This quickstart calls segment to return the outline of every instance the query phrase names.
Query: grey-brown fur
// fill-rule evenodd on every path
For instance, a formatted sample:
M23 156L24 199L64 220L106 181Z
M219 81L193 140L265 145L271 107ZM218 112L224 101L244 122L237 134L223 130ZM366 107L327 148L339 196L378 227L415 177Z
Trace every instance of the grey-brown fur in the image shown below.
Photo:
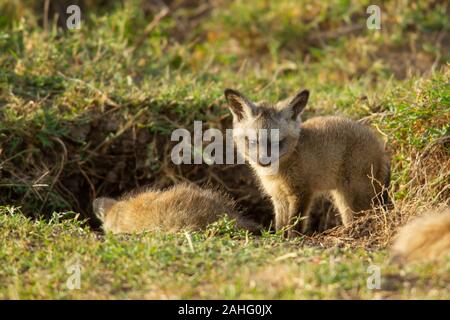
M193 184L180 184L166 190L156 190L150 189L139 193L127 195L119 200L108 198L96 198L93 203L94 212L103 223L103 230L115 233L139 233L145 231L154 231L159 230L169 232L176 232L182 230L198 230L205 229L207 225L216 221L226 214L232 219L236 219L237 227L254 232L261 230L261 226L254 222L242 216L236 209L235 202L229 197L221 192L210 189L203 189Z
M391 250L391 261L402 264L416 261L424 262L442 259L450 255L450 207L445 207L432 210L415 219L400 229Z
M354 213L372 208L372 204L385 204L387 200L386 188L389 182L389 160L382 141L370 128L352 120L333 116L312 118L302 124L300 116L309 98L309 92L305 90L300 92L292 98L273 105L266 102L254 103L237 91L226 89L225 95L233 116L233 129L255 129L279 129L280 140L279 144L280 154L277 160L279 165L278 172L272 173L264 166L248 157L247 150L241 150L260 179L263 189L271 198L275 212L275 226L277 230L291 226L301 217L307 218L312 203L317 196L326 193L330 193L339 211L344 225L349 226L352 222ZM290 232L291 236L300 231L310 232L308 222L296 224Z

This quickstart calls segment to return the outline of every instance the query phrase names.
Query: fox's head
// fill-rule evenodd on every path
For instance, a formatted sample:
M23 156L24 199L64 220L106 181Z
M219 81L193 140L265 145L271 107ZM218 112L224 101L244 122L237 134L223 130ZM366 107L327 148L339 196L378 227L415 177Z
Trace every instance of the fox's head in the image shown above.
M269 157L271 161L280 162L293 152L299 138L301 120L300 116L306 105L309 97L309 91L305 90L298 92L295 96L272 105L266 102L254 103L238 91L230 89L226 89L224 93L230 110L233 116L233 135L240 153L249 161L251 165L258 167L265 167L269 165L267 160L260 156L261 154ZM257 158L249 155L249 151L253 148L257 149L259 154ZM256 132L256 134L249 134L249 132ZM268 134L258 134L266 132ZM241 138L243 134L246 138ZM246 141L245 145L242 141Z
M93 204L93 209L94 213L98 219L100 219L104 224L107 215L109 211L117 202L117 200L110 198L105 197L102 197L94 199Z

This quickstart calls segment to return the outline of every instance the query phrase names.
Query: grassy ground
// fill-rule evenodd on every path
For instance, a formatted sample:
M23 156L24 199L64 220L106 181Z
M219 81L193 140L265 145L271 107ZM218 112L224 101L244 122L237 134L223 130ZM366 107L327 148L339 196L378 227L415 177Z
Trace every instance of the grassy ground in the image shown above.
M82 29L65 31L65 1L51 2L45 15L45 1L0 1L0 298L437 298L449 298L449 263L408 266L402 269L388 264L388 247L399 226L432 207L450 204L450 154L449 145L450 101L448 92L449 30L447 2L384 1L382 7L382 30L368 30L366 24L368 1L330 1L325 3L285 0L276 2L256 1L172 1L167 7L146 1L126 1L112 5L104 1L82 1ZM237 88L255 99L279 100L305 87L313 93L305 117L334 113L371 123L384 137L392 155L392 197L395 205L390 212L375 212L347 230L340 227L314 237L288 241L270 233L257 238L235 231L226 220L200 234L153 234L121 237L105 236L92 229L91 200L99 195L117 195L143 185L165 186L184 180L219 185L229 192L249 215L263 216L271 213L270 203L255 189L255 182L246 166L174 166L170 161L170 132L177 127L192 128L194 120L204 120L209 127L230 128L230 116L224 107L223 88ZM76 261L81 268L81 289L69 290L65 284ZM381 267L381 289L367 288L370 266Z
M0 255L2 266L0 270L1 289L0 298L74 298L91 299L106 298L187 299L191 298L212 299L337 299L408 298L449 298L448 288L449 276L448 265L421 265L400 269L386 263L387 254L385 250L367 251L362 248L306 246L302 240L285 241L279 236L268 234L257 238L247 236L241 232L233 232L226 221L210 227L208 231L203 233L169 235L165 234L152 234L116 237L99 235L71 220L61 221L56 214L52 221L30 221L17 211L4 208L0 220L0 237L7 239L2 244ZM67 284L76 266L80 267L80 288L70 290ZM374 268L380 268L381 285L378 289L370 286L377 283L370 277L374 275Z

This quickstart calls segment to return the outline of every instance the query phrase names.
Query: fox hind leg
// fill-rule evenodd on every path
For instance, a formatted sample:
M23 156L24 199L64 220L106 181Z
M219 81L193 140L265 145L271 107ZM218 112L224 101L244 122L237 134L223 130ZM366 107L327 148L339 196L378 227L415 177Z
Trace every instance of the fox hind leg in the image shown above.
M378 205L377 197L379 193L381 196L381 190L365 180L363 180L358 184L354 184L353 187L334 190L331 193L334 200L334 203L338 210L341 216L343 225L347 227L352 223L355 213L369 209Z

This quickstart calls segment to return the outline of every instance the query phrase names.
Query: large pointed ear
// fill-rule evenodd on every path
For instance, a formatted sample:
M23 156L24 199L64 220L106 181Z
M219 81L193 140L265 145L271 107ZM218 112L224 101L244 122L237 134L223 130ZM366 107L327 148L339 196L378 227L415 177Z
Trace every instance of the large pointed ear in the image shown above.
M296 120L300 114L301 114L305 107L308 101L309 97L309 91L307 90L303 90L295 95L288 103L286 108L291 110L291 115L293 120Z
M108 212L111 208L113 205L117 203L117 200L111 198L103 197L99 197L101 198L96 198L93 202L93 210L95 215L103 222Z
M254 112L256 108L254 104L247 98L242 94L236 90L230 89L225 89L224 94L230 109L234 117L239 121L240 121L245 117L251 116Z

